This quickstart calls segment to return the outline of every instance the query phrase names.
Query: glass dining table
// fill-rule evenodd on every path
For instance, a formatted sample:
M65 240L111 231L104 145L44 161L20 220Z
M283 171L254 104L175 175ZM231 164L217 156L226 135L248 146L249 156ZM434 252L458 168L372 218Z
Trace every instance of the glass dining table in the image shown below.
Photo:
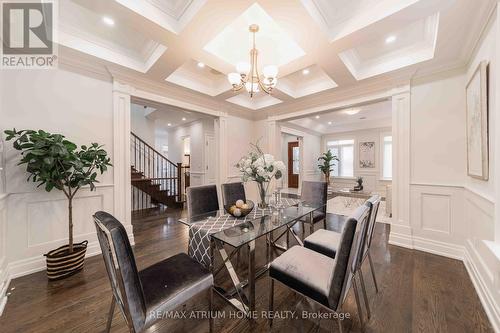
M189 233L190 239L188 249L188 254L198 261L211 269L214 277L225 269L229 275L233 287L228 290L215 284L214 289L221 297L238 310L249 316L255 311L255 291L256 279L266 273L272 261L272 247L285 251L289 245L290 236L300 245L303 246L303 240L298 236L293 227L296 223L312 223L314 211L325 209L326 204L305 202L296 199L291 201L287 199L288 206L282 204L280 208L269 208L264 210L257 208L245 218L235 218L221 210L210 212L204 214L181 219L178 221L190 227ZM244 247L248 248L248 263L247 278L241 279L230 260ZM255 261L255 246L258 238L266 238L266 264L257 269ZM218 252L223 263L215 268L215 256ZM276 242L286 236L286 246L281 245ZM230 248L229 254L226 248Z

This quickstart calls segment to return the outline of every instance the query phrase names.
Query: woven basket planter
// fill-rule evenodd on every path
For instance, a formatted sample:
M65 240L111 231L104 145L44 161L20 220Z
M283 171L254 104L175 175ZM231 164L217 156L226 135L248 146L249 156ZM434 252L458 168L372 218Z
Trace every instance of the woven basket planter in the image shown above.
M47 276L49 280L56 280L68 277L76 273L82 269L84 265L84 262L88 241L83 241L82 243L73 243L73 253L68 253L69 245L65 245L51 251L46 254Z

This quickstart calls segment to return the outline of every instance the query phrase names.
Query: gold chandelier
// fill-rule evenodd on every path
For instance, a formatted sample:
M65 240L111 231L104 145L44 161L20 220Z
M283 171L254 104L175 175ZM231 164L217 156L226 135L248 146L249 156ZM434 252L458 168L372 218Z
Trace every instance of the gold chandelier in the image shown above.
M233 91L239 91L244 87L250 95L250 97L261 90L268 94L271 94L273 88L276 87L278 70L277 66L271 65L265 66L263 69L263 76L259 75L257 59L258 57L258 51L256 48L255 39L255 35L259 30L259 26L255 24L249 25L249 30L253 35L253 47L250 52L250 63L244 62L237 63L236 72L228 74L228 79L233 88Z

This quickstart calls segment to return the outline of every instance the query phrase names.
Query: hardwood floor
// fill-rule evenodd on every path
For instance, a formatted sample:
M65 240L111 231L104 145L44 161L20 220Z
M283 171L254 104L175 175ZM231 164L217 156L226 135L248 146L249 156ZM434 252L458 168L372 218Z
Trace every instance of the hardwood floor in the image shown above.
M376 295L367 262L364 271L372 313L371 319L366 323L365 332L489 332L493 331L462 262L426 253L388 245L389 225L377 224L372 252L380 291ZM110 285L101 256L95 256L86 260L85 270L76 275L61 281L48 282L43 271L12 280L10 287L12 291L3 314L0 318L0 332L104 332L111 296ZM141 216L134 216L135 253L139 270L174 254L187 250L188 229L176 220L185 213L181 210L170 212L151 211ZM337 331L336 322L332 319L318 321L300 318L303 311L316 311L303 299L277 283L275 298L275 311L296 311L298 319L275 319L272 332L322 332ZM244 319L230 318L232 308L215 295L214 309L223 317L215 320L215 332L269 332L266 320L259 317L254 323ZM149 332L208 332L208 320L165 319L150 329ZM344 305L343 310L352 316L344 321L344 327L355 333L361 330L352 292ZM268 279L264 277L257 281L257 309L259 314L267 308ZM190 311L207 309L205 297L200 296L193 299L180 310ZM125 321L116 309L111 332L127 332ZM257 263L263 263L263 242L257 244ZM330 227L338 228L336 221L329 221ZM244 273L244 265L240 265L238 270Z

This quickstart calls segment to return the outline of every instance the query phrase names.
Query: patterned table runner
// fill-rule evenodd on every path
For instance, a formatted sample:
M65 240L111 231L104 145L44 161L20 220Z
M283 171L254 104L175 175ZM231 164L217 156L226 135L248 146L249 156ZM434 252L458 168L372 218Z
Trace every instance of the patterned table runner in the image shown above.
M227 214L217 217L210 217L204 220L192 224L189 228L189 236L188 255L207 267L210 265L210 235L219 231L227 229L245 222L246 221L256 219L271 213L271 209L260 209L256 206L250 214L242 218L237 218ZM281 203L283 207L289 207L300 203L300 199L286 198L282 198Z

